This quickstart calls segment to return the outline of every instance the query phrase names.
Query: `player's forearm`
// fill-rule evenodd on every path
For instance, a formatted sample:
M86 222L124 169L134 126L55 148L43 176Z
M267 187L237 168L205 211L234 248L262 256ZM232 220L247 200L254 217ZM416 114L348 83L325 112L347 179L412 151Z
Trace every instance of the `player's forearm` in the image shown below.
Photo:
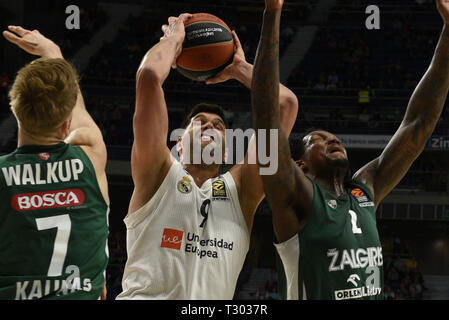
M280 99L279 92L279 31L281 11L265 10L261 36L254 66L252 86L251 91L253 114L255 128L262 129L280 128L280 112L278 107Z
M266 129L265 150L271 150L271 145L275 144L278 151L277 162L277 170L274 175L262 175L266 194L276 197L280 197L279 190L269 190L271 186L280 181L284 182L285 190L291 190L294 183L294 175L287 135L281 123L281 118L279 104L280 96L279 73L279 34L281 10L271 10L265 9L264 18L259 46L257 52L254 68L251 94L254 125L255 130ZM277 129L278 137L276 141L272 141L268 129Z
M168 76L170 72L177 51L182 44L178 42L181 42L171 38L162 39L162 40L148 51L144 57L138 70L137 75L137 81L143 78L147 75L151 76L152 79L162 84Z
M46 48L42 55L43 58L50 58L54 59L59 58L64 59L64 58L61 51L59 46L55 45L47 48Z
M444 27L431 64L425 75L421 80L414 92L409 103L404 120L403 125L411 125L415 127L415 135L414 140L424 144L432 133L442 112L449 88L449 26Z

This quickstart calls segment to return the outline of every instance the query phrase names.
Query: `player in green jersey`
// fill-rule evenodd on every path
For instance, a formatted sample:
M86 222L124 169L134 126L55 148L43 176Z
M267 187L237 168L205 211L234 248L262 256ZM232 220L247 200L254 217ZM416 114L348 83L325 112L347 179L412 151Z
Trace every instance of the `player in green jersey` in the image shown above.
M9 94L11 109L18 122L18 148L10 154L0 157L0 193L2 197L0 204L0 300L60 299L106 299L105 272L108 260L107 248L109 200L105 170L107 155L101 132L86 110L78 83L78 77L72 66L64 59L58 46L35 30L31 31L15 26L11 26L2 34L7 40L29 53L41 57L28 64L19 71Z
M329 132L321 130L309 132L300 139L293 141L294 147L291 153L287 137L280 123L280 117L278 109L279 55L279 27L283 0L266 0L262 32L255 64L251 94L255 129L279 129L279 141L271 141L267 138L267 145L278 143L278 170L276 174L262 176L266 197L272 209L277 251L282 260L283 297L290 299L383 299L383 265L382 250L376 226L375 211L380 203L405 175L414 161L422 152L440 117L449 88L449 0L437 0L437 7L444 21L444 27L431 64L412 96L401 125L379 157L370 162L348 179L348 159L346 151L337 137Z

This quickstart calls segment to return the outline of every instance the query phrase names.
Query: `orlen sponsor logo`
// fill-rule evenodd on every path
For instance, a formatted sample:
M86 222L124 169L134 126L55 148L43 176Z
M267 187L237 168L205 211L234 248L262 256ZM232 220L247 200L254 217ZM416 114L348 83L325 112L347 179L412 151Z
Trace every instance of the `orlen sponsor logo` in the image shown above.
M38 210L64 207L79 206L83 204L85 200L85 195L83 191L79 189L70 189L68 190L64 190L41 192L24 194L20 194L14 195L11 201L11 205L13 209L20 212L23 211Z
M169 248L177 250L180 250L181 248L183 237L183 233L185 232L178 230L165 228L163 232L161 246L163 248Z

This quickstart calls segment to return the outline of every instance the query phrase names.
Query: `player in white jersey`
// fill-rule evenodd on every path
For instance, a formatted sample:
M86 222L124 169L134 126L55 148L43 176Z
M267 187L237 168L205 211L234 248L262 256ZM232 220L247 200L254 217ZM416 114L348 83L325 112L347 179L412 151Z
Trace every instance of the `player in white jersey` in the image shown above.
M123 291L116 299L138 299L229 300L233 298L236 283L248 250L254 214L264 195L263 188L257 164L248 164L248 155L256 151L255 139L251 140L244 162L233 166L227 174L219 175L220 164L190 164L185 152L196 141L200 143L202 150L209 145L225 139L216 140L204 133L207 129L223 139L225 133L226 121L221 108L215 105L199 104L187 118L186 131L179 140L178 147L181 158L179 162L173 157L167 145L168 123L167 109L162 86L182 49L185 34L184 23L191 15L183 14L178 17L169 17L169 24L162 27L165 36L145 56L137 72L136 105L134 120L134 142L131 161L134 189L125 223L127 227L127 249L128 257L122 281ZM208 83L215 83L235 78L250 89L252 78L252 65L246 62L242 47L234 32L235 52L233 63ZM289 134L296 120L298 105L297 97L286 87L280 86L280 106L284 130ZM201 123L201 134L197 137L193 135L194 120Z

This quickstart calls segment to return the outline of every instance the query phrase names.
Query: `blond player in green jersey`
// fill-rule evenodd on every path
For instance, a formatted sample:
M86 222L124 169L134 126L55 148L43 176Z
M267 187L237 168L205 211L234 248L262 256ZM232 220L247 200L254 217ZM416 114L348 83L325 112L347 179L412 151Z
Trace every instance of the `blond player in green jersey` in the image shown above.
M11 26L2 34L7 40L27 52L40 58L29 63L18 72L9 94L11 109L18 122L18 148L10 154L0 157L0 193L3 199L0 203L0 300L63 299L106 299L105 272L108 260L107 244L108 230L107 220L109 201L105 168L107 156L101 132L86 110L78 83L78 76L73 68L63 57L59 47L36 30L32 31L16 26Z

